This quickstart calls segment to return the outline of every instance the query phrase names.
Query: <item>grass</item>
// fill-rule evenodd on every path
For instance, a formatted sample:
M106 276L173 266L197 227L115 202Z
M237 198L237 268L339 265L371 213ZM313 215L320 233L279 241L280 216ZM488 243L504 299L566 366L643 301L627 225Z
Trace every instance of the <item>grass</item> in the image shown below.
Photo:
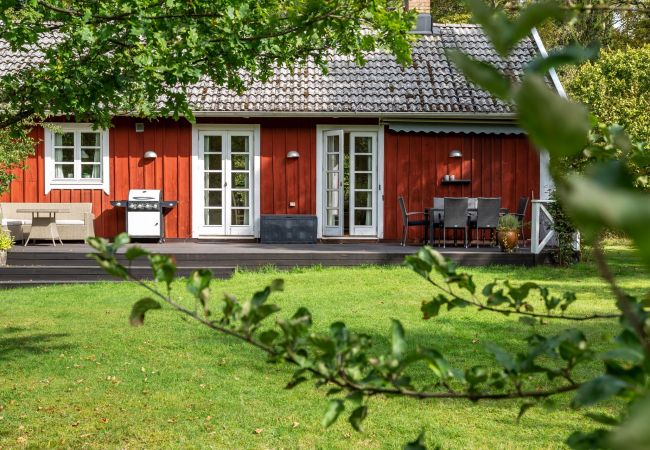
M372 398L364 434L355 433L344 419L325 431L319 423L327 405L324 391L305 383L290 391L283 388L294 369L266 363L261 353L241 343L219 335L168 310L151 312L144 328L131 328L127 321L130 306L144 291L127 284L104 284L21 289L1 292L0 329L0 448L30 447L42 448L398 448L425 428L427 445L445 448L558 448L572 431L593 429L594 424L567 406L570 396L561 396L557 410L533 408L517 423L519 401L470 403L465 401L419 401L403 399ZM229 292L243 299L278 276L285 278L286 292L273 296L287 316L303 304L313 312L316 330L323 331L334 320L343 319L351 329L372 335L379 345L388 346L389 318L399 318L405 326L410 343L440 348L458 368L492 361L483 348L484 342L495 342L513 351L521 347L528 328L511 318L470 310L455 310L430 321L422 321L418 305L433 292L417 275L402 267L314 268L279 273L272 270L237 273L232 279L215 283L214 293ZM568 268L537 267L533 268L494 267L471 270L479 286L496 278L539 281L557 291L574 290L580 298L571 311L579 313L614 311L609 290L598 277L590 261ZM631 248L623 242L610 242L608 253L622 286L639 295L650 287ZM617 326L611 321L582 324L597 349L610 340ZM572 324L554 322L542 328L543 333L552 333ZM616 413L615 401L600 408L603 412ZM586 368L580 375L584 377L597 368Z

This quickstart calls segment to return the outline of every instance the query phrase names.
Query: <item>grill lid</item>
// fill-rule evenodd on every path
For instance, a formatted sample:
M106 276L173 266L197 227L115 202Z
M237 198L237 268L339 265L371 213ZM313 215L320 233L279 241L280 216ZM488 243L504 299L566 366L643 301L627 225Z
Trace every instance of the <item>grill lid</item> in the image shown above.
M136 202L140 201L144 202L159 201L160 199L160 190L146 190L133 189L129 190L128 201L131 202Z

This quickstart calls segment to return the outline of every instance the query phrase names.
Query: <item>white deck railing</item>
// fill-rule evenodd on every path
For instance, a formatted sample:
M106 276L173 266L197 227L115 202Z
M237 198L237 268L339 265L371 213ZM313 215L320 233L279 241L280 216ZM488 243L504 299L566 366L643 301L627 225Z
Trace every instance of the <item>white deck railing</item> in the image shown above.
M557 239L554 231L552 227L554 220L552 216L545 206L553 202L553 200L533 200L532 203L531 241L531 253L538 254L548 245L557 245ZM573 242L573 250L580 251L580 241L579 234L576 232Z

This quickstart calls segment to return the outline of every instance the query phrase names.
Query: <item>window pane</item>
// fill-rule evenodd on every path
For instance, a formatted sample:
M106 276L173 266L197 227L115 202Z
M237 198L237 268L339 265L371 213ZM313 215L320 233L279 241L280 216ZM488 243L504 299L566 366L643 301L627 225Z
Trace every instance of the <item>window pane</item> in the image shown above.
M205 191L205 206L214 207L222 207L222 193L221 189L216 191Z
M55 136L55 141L54 145L57 146L74 146L74 133L72 132L67 132L65 133L56 133Z
M372 169L372 157L370 156L355 156L355 171L371 171Z
M364 174L356 173L355 176L355 189L372 189L372 175L370 174Z
M99 149L88 149L82 148L81 151L81 161L84 162L97 162L97 163L101 162L101 150Z
M55 151L55 162L74 162L74 150L73 148L67 149L69 148L56 148Z
M235 207L245 207L249 206L249 193L245 191L233 191L232 194L232 206Z
M243 188L245 189L249 187L249 173L232 173L232 187L235 188Z
M219 153L222 151L222 136L205 136L204 141L204 152Z
M370 192L355 192L355 207L372 207L372 193Z
M249 209L232 209L231 212L231 225L249 225Z
M372 226L372 210L355 210L354 217L354 221L355 225L360 226Z
M222 162L221 155L217 154L205 154L204 157L205 170L222 170Z
M74 178L74 165L70 164L56 164L55 167L55 178L59 179L70 178Z
M81 146L84 147L99 147L100 145L99 133L95 132L91 133L81 133Z
M222 174L217 172L215 173L205 173L204 182L205 186L203 187L208 188L215 188L220 189L222 186Z
M222 209L218 208L212 209L206 208L204 215L205 225L209 225L218 226L222 225Z
M249 136L231 136L231 152L240 153L249 153Z
M355 140L355 153L371 153L372 151L371 142L371 138L369 137L356 137Z
M249 156L247 155L232 155L232 169L235 170L248 170L249 166Z
M101 177L100 172L100 164L81 164L81 178L91 178L98 179Z

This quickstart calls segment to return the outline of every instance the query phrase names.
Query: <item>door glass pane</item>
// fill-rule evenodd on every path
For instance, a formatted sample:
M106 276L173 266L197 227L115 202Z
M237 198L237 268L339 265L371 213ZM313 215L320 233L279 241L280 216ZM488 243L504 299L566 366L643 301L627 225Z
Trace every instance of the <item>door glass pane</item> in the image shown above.
M339 224L339 213L338 209L328 209L327 212L327 225L330 226L338 226Z
M232 194L232 206L235 207L245 207L249 206L249 192L247 191L233 191Z
M205 173L204 180L205 188L220 189L222 185L222 174L219 172L209 172Z
M204 153L222 153L222 136L204 136Z
M249 209L231 209L231 225L249 225Z
M357 189L372 189L372 174L360 173L355 173L355 184L354 188Z
M204 216L206 225L218 226L222 226L222 208L206 208Z
M355 208L361 208L365 207L372 208L372 192L364 191L366 192L355 192L354 198L355 200Z
M330 207L335 208L339 206L339 192L337 191L328 191L327 194L327 207Z
M81 177L83 178L100 179L100 164L81 164Z
M249 136L231 136L231 153L249 153Z
M218 170L216 171L222 170L222 156L219 154L205 154L204 157L205 170Z
M357 155L355 158L355 172L372 171L372 156L361 155L361 156Z
M339 173L337 172L332 172L327 174L327 188L330 189L334 189L338 187L339 185Z
M233 154L231 158L232 162L232 170L248 170L249 166L249 156L244 154L237 155Z
M366 153L372 153L372 145L371 147L372 137L355 137L355 154Z
M354 216L354 221L355 225L360 226L372 226L372 210L363 210L355 209Z
M74 164L55 164L55 178L59 179L68 178L74 178Z
M222 207L222 198L223 198L221 190L216 190L212 191L205 191L205 206L214 207Z
M74 146L74 133L72 132L67 132L65 133L56 133L55 136L55 146Z
M327 152L332 153L338 153L339 151L339 136L327 136Z
M74 149L72 148L59 148L55 149L55 162L74 162Z
M328 155L327 158L327 170L330 171L338 171L339 169L339 157L338 153L333 155Z
M84 147L100 147L99 133L81 133L81 146Z
M243 188L245 189L249 187L249 173L232 173L231 176L232 180L231 183L233 188Z

